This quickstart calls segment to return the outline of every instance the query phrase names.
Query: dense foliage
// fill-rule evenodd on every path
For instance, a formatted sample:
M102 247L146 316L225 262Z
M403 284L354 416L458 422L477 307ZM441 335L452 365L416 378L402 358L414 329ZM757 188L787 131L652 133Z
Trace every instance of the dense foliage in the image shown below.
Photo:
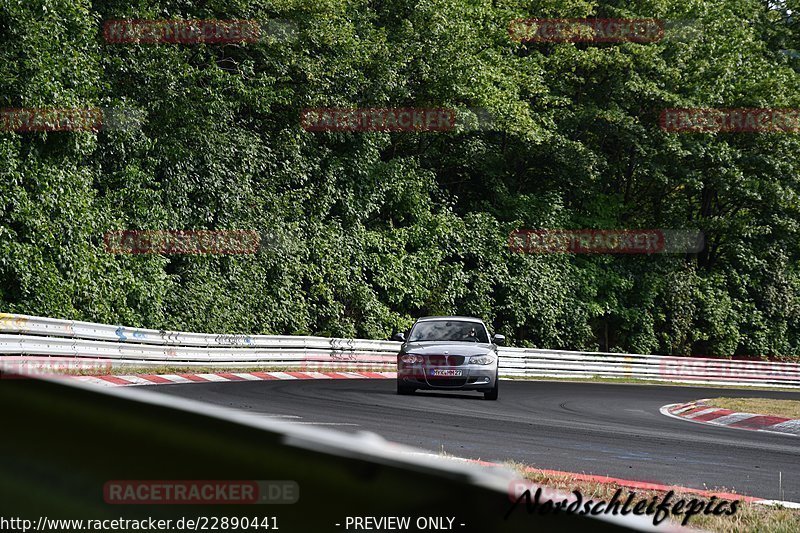
M659 110L671 107L800 107L800 27L788 4L763 0L538 1L504 0L186 0L182 1L0 0L0 107L107 107L142 111L142 128L40 133L0 132L0 305L3 311L140 326L202 331L332 335L385 338L422 314L480 315L517 345L674 354L800 356L800 197L800 136L788 134L674 134L659 129ZM513 228L694 228L704 231L709 245L699 254L610 255L510 254L507 235ZM495 121L490 129L441 133L321 133L302 130L298 116L305 107L467 107L488 109ZM292 30L254 44L108 44L102 35L103 20L136 19L280 19ZM258 229L265 237L258 255L114 255L104 251L103 233L124 229ZM508 21L520 17L653 17L669 21L664 38L654 43L518 43L508 37Z

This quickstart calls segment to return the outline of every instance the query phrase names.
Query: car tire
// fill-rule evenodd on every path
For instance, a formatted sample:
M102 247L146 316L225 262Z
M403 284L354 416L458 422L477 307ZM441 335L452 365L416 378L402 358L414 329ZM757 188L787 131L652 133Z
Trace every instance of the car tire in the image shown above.
M403 384L398 380L397 385L397 394L400 395L410 395L414 393L416 389Z
M484 400L498 400L499 384L499 375L495 375L495 382L494 386L491 390L484 392Z

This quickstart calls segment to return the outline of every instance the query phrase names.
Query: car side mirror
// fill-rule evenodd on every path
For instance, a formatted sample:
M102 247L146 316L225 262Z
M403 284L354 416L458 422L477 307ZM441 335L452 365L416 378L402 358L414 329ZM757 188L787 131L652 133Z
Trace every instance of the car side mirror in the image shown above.
M399 333L395 333L392 337L392 340L400 342L405 342L405 337L403 332L397 332Z
M493 343L494 343L498 345L504 345L505 341L505 336L500 334L494 334L492 338Z

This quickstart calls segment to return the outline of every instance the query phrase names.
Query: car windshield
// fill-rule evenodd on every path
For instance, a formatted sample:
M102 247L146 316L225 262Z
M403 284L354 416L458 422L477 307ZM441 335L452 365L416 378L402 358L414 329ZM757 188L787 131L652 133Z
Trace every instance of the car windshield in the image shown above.
M489 341L486 329L481 323L472 321L453 321L437 320L435 321L426 321L417 323L413 328L409 337L409 342L428 341L454 341L484 343L488 343Z

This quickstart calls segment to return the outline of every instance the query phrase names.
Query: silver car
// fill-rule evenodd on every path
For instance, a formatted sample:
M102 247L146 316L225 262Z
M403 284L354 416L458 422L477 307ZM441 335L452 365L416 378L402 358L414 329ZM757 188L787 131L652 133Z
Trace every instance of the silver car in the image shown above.
M394 334L393 339L403 342L398 358L397 375L397 393L402 395L411 394L417 389L438 390L474 390L483 392L485 400L494 400L498 399L498 363L497 346L504 343L505 337L499 334L491 337L483 321L477 318L453 316L449 317L424 317L417 320L410 330L407 340L403 333Z

